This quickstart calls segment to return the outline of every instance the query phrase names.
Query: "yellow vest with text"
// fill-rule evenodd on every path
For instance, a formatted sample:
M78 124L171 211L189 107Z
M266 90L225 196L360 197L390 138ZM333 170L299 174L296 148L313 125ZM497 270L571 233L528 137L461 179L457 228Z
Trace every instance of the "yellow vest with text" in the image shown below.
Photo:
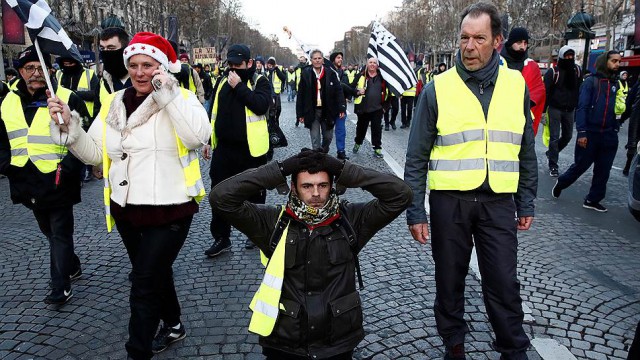
M264 276L259 288L253 297L249 307L253 312L250 322L249 331L262 336L269 336L272 332L274 328L281 308L286 311L284 307L279 301L281 296L284 277L286 240L288 232L289 224L288 223L281 236L272 256L268 259L261 251L262 263L266 268ZM278 224L284 210L283 206L276 224Z
M67 153L67 146L55 144L51 138L50 127L51 117L46 106L39 107L29 127L26 121L20 96L10 91L2 103L0 110L6 128L11 150L11 165L23 168L29 159L41 173L50 173L56 170L60 161ZM59 86L55 95L68 104L72 92Z
M438 134L431 152L428 177L429 188L433 190L453 190L466 191L475 189L481 186L487 176L492 190L497 193L515 193L518 187L519 173L519 155L526 119L524 113L524 105L525 84L524 79L519 72L500 66L498 75L486 118L481 103L462 80L454 67L434 78L438 112L438 117L436 125Z
M248 144L251 156L256 157L266 154L269 148L269 134L267 124L267 119L265 114L261 115L257 115L247 107L245 107L246 127ZM217 146L217 138L215 132L215 124L217 117L217 112L219 104L219 95L222 88L226 83L226 76L220 80L216 93L212 109L212 118L211 116L212 131L211 146L214 150ZM247 87L251 90L253 90L250 79L247 83ZM263 76L260 75L255 78L255 83Z
M206 191L201 176L198 154L195 150L189 150L182 142L176 132L176 139L179 159L182 167L185 180L186 190L187 195L199 203L206 196ZM106 141L107 143L106 134L107 128L106 119L112 102L115 96L116 93L108 94L105 98L100 111L100 116L103 122L102 143L103 167L103 175L104 181L103 198L105 209L105 214L108 233L111 232L115 221L110 212L110 205L111 189L109 179L109 172L111 161L107 152ZM188 90L180 88L184 100L188 98L190 93Z
M94 71L90 69L84 69L83 73L80 78L76 90L71 89L69 90L76 91L91 91L90 84L91 78L93 77ZM90 101L84 101L90 116L93 118L94 114L93 109L94 111L94 102ZM61 80L63 73L60 69L56 73L58 84L61 84Z

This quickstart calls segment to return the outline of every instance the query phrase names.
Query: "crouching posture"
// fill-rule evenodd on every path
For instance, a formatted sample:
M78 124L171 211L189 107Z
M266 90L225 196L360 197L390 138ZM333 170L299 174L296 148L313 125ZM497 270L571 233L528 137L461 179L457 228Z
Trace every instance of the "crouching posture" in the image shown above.
M359 166L348 161L339 160L319 151L304 149L300 153L279 163L273 162L255 169L248 170L217 185L210 195L211 208L248 236L261 250L266 270L263 281L250 306L253 312L249 330L260 335L260 342L266 359L351 359L353 350L364 337L361 303L356 287L354 273L358 267L357 254L376 233L396 218L410 203L412 192L404 182L395 176ZM285 206L254 205L246 200L261 190L278 188L286 193L286 176L291 175L289 199ZM338 187L362 188L376 198L366 203L350 203L339 199L333 186L334 180Z

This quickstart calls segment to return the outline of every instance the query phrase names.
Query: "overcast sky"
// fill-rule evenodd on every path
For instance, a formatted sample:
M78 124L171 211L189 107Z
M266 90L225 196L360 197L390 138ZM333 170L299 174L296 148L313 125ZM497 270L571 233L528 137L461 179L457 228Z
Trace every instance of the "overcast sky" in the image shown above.
M274 34L278 36L281 46L298 47L294 40L289 40L283 30L283 26L288 26L294 36L304 43L317 46L325 52L332 50L335 41L342 40L345 32L353 26L368 26L372 20L376 19L380 20L390 11L401 5L402 0L332 0L316 1L294 0L276 0L272 1L256 0L242 0L242 12L249 23L264 35Z

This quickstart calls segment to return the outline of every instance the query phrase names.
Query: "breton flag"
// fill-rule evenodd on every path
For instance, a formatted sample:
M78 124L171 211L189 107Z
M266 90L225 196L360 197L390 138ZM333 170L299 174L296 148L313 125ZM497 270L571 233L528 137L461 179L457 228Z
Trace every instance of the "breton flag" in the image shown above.
M56 18L51 13L51 9L45 0L6 0L7 2L25 24L29 33L32 42L38 42L40 49L44 52L65 57L70 57L75 59L82 64L84 62L77 47L71 40Z
M411 88L417 84L417 78L408 60L406 55L399 45L395 41L396 37L387 30L383 25L376 21L374 21L372 26L371 35L367 51L368 57L374 56L378 58L379 68L383 77L391 91L398 97L405 91Z

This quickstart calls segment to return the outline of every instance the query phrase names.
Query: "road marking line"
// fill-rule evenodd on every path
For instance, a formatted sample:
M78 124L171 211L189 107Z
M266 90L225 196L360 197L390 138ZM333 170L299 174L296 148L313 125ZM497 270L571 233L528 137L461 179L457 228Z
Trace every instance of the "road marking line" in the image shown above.
M540 356L545 360L575 360L576 358L567 348L559 343L555 339L545 338L535 338L531 340L531 343L534 347Z
M613 169L621 171L624 169L614 166L612 166L612 170Z

